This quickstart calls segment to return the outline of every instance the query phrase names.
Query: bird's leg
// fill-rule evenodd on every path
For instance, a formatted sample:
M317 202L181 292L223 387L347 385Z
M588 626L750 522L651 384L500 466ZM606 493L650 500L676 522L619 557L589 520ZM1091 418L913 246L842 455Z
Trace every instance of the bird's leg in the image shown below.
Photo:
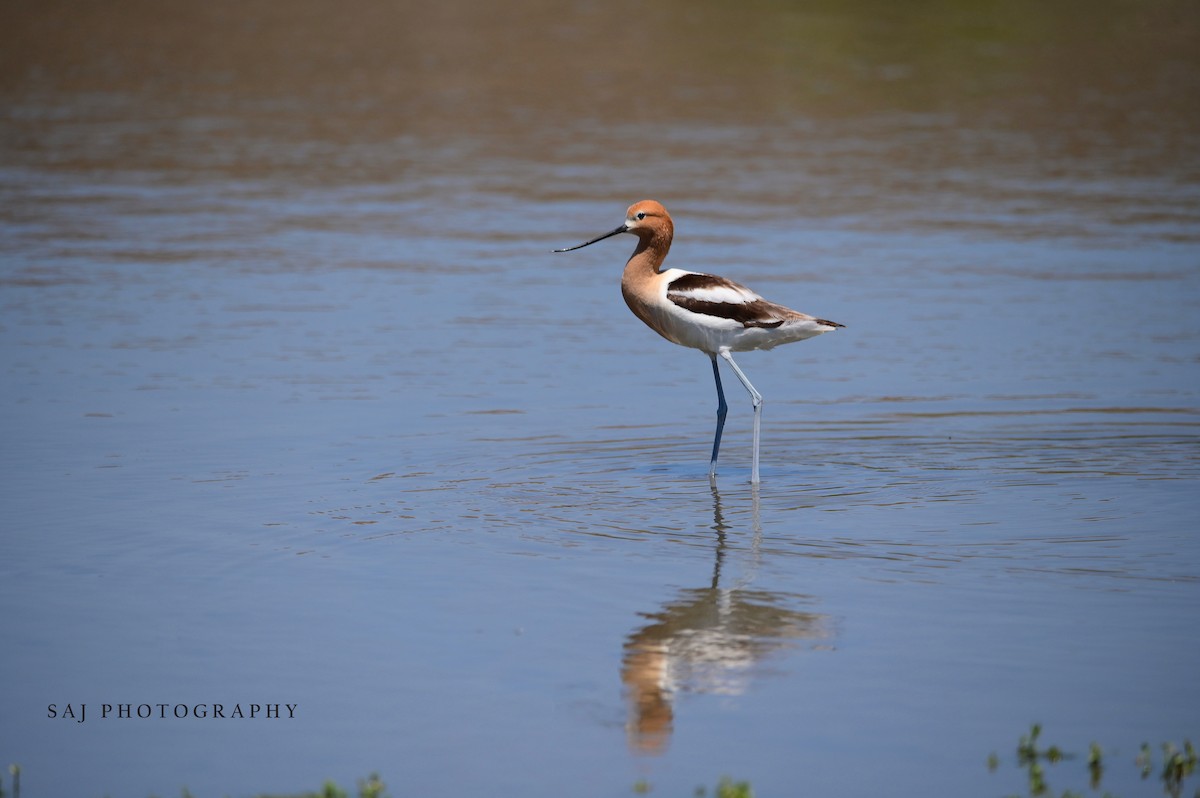
M722 434L728 408L723 391L716 355L710 355L718 397L717 422L710 465L710 480L715 478L717 461Z
M723 350L719 353L730 365L743 385L751 395L753 410L753 424L752 469L751 484L759 484L760 425L761 421L761 407L763 400L762 396L754 387L733 359L729 350Z

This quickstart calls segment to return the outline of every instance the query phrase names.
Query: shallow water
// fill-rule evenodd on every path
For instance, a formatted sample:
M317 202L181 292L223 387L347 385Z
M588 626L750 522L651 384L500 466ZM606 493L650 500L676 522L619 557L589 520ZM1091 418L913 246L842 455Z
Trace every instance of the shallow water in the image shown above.
M113 7L103 14L44 5L18 11L0 62L5 109L0 170L0 425L4 440L0 756L22 764L26 794L247 794L306 789L379 771L395 794L625 795L642 779L659 795L686 795L726 773L751 782L759 795L1010 794L1025 787L1009 751L1033 721L1070 751L1098 740L1112 756L1106 789L1136 793L1136 747L1197 735L1200 431L1200 114L1195 106L1198 16L1187 4L1089 6L1089 14L920 4L908 13L875 5L573 6L568 12L528 0L499 13L471 4L333 12L318 4ZM738 358L766 399L761 488L748 485L750 408L734 379L718 483L706 479L715 403L707 359L659 340L623 308L616 282L632 242L619 238L570 255L549 252L615 227L628 203L652 195L672 209L678 233L669 264L730 275L777 301L848 325L810 342ZM100 718L103 704L298 704L294 719ZM1086 772L1067 763L1050 784L1082 790ZM85 723L46 715L67 705L88 704Z

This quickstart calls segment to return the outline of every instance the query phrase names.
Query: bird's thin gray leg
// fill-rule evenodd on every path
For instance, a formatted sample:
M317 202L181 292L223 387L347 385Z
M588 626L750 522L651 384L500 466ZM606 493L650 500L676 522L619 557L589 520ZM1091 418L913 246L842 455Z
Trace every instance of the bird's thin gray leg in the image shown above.
M718 397L717 421L712 451L709 475L711 479L715 478L717 461L723 429L728 409L722 386L716 355L710 355Z
M751 395L753 407L753 424L752 469L751 484L759 484L759 463L760 441L761 407L763 400L762 396L754 387L733 359L731 353L727 350L723 350L719 353L730 365L743 385Z

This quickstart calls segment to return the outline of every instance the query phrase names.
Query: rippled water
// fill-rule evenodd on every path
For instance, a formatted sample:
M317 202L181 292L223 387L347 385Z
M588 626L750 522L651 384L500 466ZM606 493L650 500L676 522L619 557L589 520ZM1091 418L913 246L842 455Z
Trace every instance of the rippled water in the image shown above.
M0 423L3 436L3 556L0 560L0 757L22 764L27 794L251 794L309 789L379 771L395 794L626 795L642 779L659 795L685 795L725 773L752 782L758 795L1011 794L1025 787L1008 753L1033 721L1070 751L1098 740L1112 756L1105 788L1135 794L1137 746L1196 735L1200 445L1200 113L1179 97L1196 95L1198 17L1188 4L1099 5L1083 16L1039 7L814 5L569 6L524 0L503 11L471 3L427 7L222 4L19 9L0 60L5 107L0 172ZM632 244L621 238L564 256L549 251L613 228L632 200L661 199L677 221L670 265L725 274L780 302L848 325L816 340L738 359L766 398L761 488L748 485L750 407L735 380L717 484L706 478L716 402L707 358L660 341L623 308L616 283ZM102 704L298 704L295 719L100 718ZM1082 790L1085 770L1066 765L1050 784ZM67 704L88 704L86 723L59 717Z

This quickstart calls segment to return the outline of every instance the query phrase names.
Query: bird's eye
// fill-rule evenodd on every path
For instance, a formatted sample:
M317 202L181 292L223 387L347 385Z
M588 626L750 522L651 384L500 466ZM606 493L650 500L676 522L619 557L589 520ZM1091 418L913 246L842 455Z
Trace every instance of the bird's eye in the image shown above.
M646 216L646 212L638 212L636 215L636 219L640 220L644 220Z

